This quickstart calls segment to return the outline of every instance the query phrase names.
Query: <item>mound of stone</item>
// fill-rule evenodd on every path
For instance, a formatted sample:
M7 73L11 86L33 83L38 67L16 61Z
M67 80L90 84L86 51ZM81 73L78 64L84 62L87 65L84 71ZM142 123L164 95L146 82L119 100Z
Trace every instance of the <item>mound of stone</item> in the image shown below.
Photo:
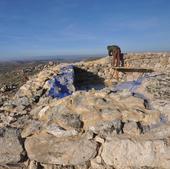
M142 74L138 72L119 72L119 82L116 78L116 71L109 62L109 57L104 58L92 61L74 63L73 67L71 82L67 77L61 75L61 70L71 64L63 64L57 65L51 64L35 75L30 78L17 92L14 97L10 99L2 96L0 100L0 165L2 169L9 168L24 168L36 169L40 168L47 169L82 169L147 169L169 169L170 163L170 116L169 112L170 108L169 91L169 61L168 54L142 53L144 54L125 54L125 66L151 68L156 71L148 74ZM48 94L51 88L59 93L63 90L55 84L51 85L55 78L61 85L66 85L71 92L63 97L54 97ZM155 64L157 61L161 65ZM131 86L126 88L127 84ZM140 83L136 83L141 79Z

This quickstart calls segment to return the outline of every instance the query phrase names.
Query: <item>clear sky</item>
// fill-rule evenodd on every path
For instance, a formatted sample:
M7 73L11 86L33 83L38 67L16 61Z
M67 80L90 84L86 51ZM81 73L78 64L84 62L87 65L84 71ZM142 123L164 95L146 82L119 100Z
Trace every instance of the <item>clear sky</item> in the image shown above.
M0 59L11 59L18 58L23 59L29 56L40 56L86 54L95 54L106 53L106 46L109 44L116 44L120 46L124 52L129 51L164 51L170 50L170 0L90 0L0 0Z

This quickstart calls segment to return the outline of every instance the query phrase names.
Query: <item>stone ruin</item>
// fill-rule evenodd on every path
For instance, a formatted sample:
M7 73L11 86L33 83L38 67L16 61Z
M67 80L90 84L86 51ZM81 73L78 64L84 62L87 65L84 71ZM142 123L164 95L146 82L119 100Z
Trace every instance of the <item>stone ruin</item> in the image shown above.
M170 163L170 82L170 57L169 53L129 53L124 55L124 67L151 68L155 71L149 74L149 78L144 79L133 95L129 90L124 90L115 92L114 88L123 82L135 80L142 75L138 72L119 72L119 82L115 77L115 69L112 68L109 62L109 57L87 62L83 61L74 64L75 70L75 84L76 90L69 96L59 99L54 99L48 96L49 85L48 81L58 74L61 68L68 64L52 65L31 78L17 92L14 97L8 100L4 101L0 104L0 168L23 169L27 168L32 169L111 169L170 169ZM147 98L147 103L143 95Z

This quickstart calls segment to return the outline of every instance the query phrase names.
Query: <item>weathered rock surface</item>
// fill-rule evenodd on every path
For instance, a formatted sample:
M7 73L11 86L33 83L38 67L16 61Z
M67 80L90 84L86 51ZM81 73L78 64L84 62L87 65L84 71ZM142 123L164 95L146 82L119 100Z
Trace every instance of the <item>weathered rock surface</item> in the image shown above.
M42 134L38 135L35 135L26 139L25 145L26 151L27 149L28 156L31 160L35 160L39 162L52 164L69 165L77 165L82 164L91 159L94 158L97 153L97 145L98 144L93 141L88 140L81 138L76 138L64 139L66 140L59 139L51 135L47 134Z
M101 155L106 164L114 167L117 169L121 169L129 167L138 168L147 167L145 166L152 168L156 167L160 168L169 169L170 163L169 156L170 158L170 145L167 145L165 141L163 140L149 140L151 139L145 140L140 140L128 138L117 138L113 137L115 138L110 138L110 140L104 143L103 146L103 150Z
M149 110L145 109L143 101L135 97L129 96L124 99L122 99L121 95L117 94L113 96L101 91L97 92L77 92L72 95L61 100L54 100L49 104L45 106L41 110L36 107L38 111L34 113L34 117L44 122L49 122L53 124L57 124L65 129L78 129L91 130L96 133L103 133L107 131L111 132L114 130L120 131L122 128L121 122L123 123L127 123L130 121L141 124L141 126L152 125L156 124L160 122L160 112L156 110Z
M166 72L164 71L170 70L169 64L170 60L170 53L151 53L147 52L149 53L127 53L125 56L125 66L134 67L138 67L153 68L157 71L159 72L161 71Z
M0 166L2 163L3 168L24 168L36 169L40 168L45 169L169 169L170 145L170 106L169 65L170 61L168 53L155 53L132 54L129 53L124 55L125 59L125 66L147 68L152 68L157 71L142 76L140 72L119 72L119 82L116 78L116 71L112 68L108 57L88 62L83 62L74 63L75 79L74 85L76 90L72 95L59 99L54 99L48 96L49 90L49 80L58 75L62 67L69 64L54 65L50 63L39 73L30 78L18 91L13 98L0 97ZM122 82L138 79L141 76L143 79L135 92L125 89L119 92L114 90L116 85ZM25 148L27 155L22 159ZM25 141L23 146L21 140ZM17 131L21 131L21 135Z
M23 153L23 149L20 136L18 131L16 129L8 128L4 128L6 129L1 128L0 131L0 164L13 164L17 163L22 159Z

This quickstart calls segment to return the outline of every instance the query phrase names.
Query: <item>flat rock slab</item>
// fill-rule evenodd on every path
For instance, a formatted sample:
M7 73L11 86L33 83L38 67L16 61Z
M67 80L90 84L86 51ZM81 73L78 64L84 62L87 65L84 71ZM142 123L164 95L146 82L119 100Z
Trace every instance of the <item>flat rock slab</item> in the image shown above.
M10 128L6 128L2 129L1 127L0 132L0 164L14 164L20 161L22 156L23 150L23 148L20 142L20 137L19 132L15 129Z
M78 165L90 160L90 159L94 158L97 152L97 143L93 141L87 140L82 138L70 139L60 139L54 136L47 134L43 134L35 135L26 139L25 146L28 156L31 160L36 160L34 161L52 164L69 165Z
M104 143L103 148L102 157L106 164L112 166L117 169L123 169L128 167L133 168L140 168L144 167L153 168L160 168L169 169L170 165L170 146L169 146L162 140L149 140L151 139L145 140L137 140L125 138L119 138L113 137L108 141Z

